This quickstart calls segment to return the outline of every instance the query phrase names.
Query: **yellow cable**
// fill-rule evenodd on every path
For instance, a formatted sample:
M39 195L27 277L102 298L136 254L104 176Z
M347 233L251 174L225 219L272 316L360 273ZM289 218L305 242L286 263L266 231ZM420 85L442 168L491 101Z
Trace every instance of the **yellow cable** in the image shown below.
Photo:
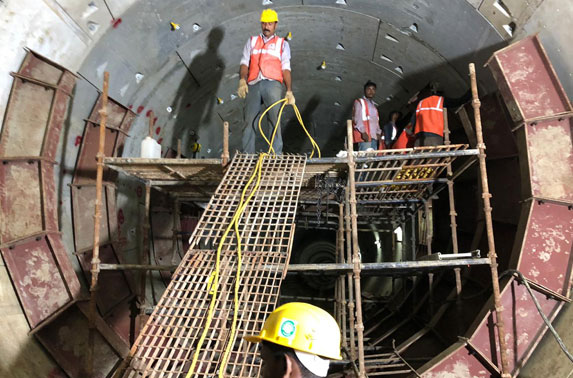
M212 321L214 308L217 298L219 281L220 265L220 256L224 243L231 228L234 228L237 240L237 271L234 292L234 313L230 333L231 337L225 349L218 374L219 378L224 378L223 373L228 361L229 356L236 337L236 327L239 303L238 299L240 283L240 270L242 262L241 245L241 241L238 223L240 217L256 192L259 188L262 174L262 161L270 154L276 154L272 146L284 108L286 105L286 99L281 99L274 103L263 112L259 119L258 126L261 134L269 146L268 152L260 154L253 173L242 191L240 203L229 225L223 234L217 249L216 256L215 269L210 279L210 289L208 290L212 296L210 303L205 327L197 345L193 358L191 366L185 378L190 378L196 366L202 345L205 339ZM261 123L264 116L270 109L282 102L284 102L280 109L270 142L262 130ZM309 133L304 124L298 108L293 104L295 115L312 144L313 150L310 156L312 158L315 148L318 152L318 156L321 157L321 152L319 147ZM255 177L258 177L256 182L245 202L245 194Z

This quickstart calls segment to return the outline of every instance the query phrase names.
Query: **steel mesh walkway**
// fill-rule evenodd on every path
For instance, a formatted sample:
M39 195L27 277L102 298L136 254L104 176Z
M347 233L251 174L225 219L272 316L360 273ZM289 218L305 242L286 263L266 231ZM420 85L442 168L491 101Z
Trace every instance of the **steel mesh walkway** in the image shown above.
M214 268L217 247L239 204L241 193L253 171L258 159L257 155L237 154L207 207L191 239L191 246L174 275L171 282L139 336L131 351L128 365L122 377L183 377L187 374L196 345L204 328L211 296L209 289L209 280ZM224 375L228 377L257 377L260 365L257 346L245 343L241 336L258 332L262 327L264 319L274 309L290 252L294 230L295 213L305 168L305 156L283 155L276 157L267 157L263 163L260 187L246 209L239 223L243 256L240 290L237 336ZM216 377L225 348L231 336L230 331L233 314L233 297L237 264L236 252L237 240L232 231L227 238L221 254L219 286L213 319L200 353L196 371L194 377Z

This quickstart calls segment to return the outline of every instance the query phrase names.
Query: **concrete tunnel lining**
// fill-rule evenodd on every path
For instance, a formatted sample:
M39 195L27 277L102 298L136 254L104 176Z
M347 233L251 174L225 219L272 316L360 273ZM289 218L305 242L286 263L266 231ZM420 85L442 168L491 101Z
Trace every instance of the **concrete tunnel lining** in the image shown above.
M379 82L378 99L385 113L396 104L403 103L417 88L419 75L409 76L417 72L435 74L451 93L463 92L467 58L471 57L478 63L483 62L496 48L505 43L504 39L470 3L442 1L432 5L411 1L395 4L367 1L342 7L327 1L303 2L291 1L276 4L281 20L279 31L294 30L293 53L294 90L299 105L310 102L314 94L307 89L321 88L321 103L316 109L313 118L323 130L336 122L343 126L348 110L347 104L360 93L366 77ZM242 112L239 100L230 101L230 95L236 91L238 56L247 36L258 32L257 18L261 7L257 2L235 2L217 7L213 2L203 1L175 6L176 2L164 2L161 10L152 1L140 1L121 14L122 22L117 29L108 28L96 43L92 43L78 72L98 86L103 66L119 79L111 88L113 97L126 105L144 105L163 110L173 105L173 88L182 89L180 108L187 98L192 98L191 109L198 103L200 107L210 107L227 119L239 119ZM215 92L215 84L194 85L189 79L187 70L174 54L174 50L181 51L188 65L192 66L191 52L198 50L203 53L208 31L221 25L226 34L219 50L225 68L221 73L220 85ZM88 113L98 92L81 79L77 87L61 149L62 165L56 169L63 187L68 181L67 173L74 170L76 153L70 149L73 139L83 128L83 119ZM315 30L328 37L319 41L329 48L319 49L296 48L297 36L301 35L300 41L312 41L312 34L298 16L308 11L324 18ZM174 146L175 136L196 120L193 115L170 120L171 114L159 113L158 124L162 124L163 138ZM369 49L364 48L356 33L375 30L376 19L380 19L378 41L385 30L402 41L397 45L389 44L387 50L376 42L369 41ZM213 115L210 122L201 122L203 145L212 147L210 156L218 156L220 119ZM184 31L199 22L201 28L187 44L168 29L168 17L181 16ZM140 145L136 135L143 135L148 125L145 117L137 117L124 156L136 156ZM124 202L126 211L136 215L138 206L127 199L135 190L135 183L124 183L118 203ZM60 188L62 199L60 221L63 231L71 223L67 190ZM209 73L210 63L198 65L196 76L208 83L214 79ZM452 15L465 15L462 29L476 31L477 38L465 33L451 32L461 26ZM154 35L156 55L148 56L149 39L139 37L142 33ZM342 14L350 29L341 30L339 23L329 23L330 17L337 18ZM392 64L377 57L389 50L396 54ZM225 103L220 106L210 103L219 92L224 94ZM403 33L415 21L419 32L408 36ZM69 251L74 251L70 232L63 233ZM327 60L327 71L317 71L316 67L322 59ZM133 72L142 72L145 76L138 86ZM403 78L393 69L400 63L405 73ZM234 121L235 137L240 134L239 121ZM411 57L424 64L409 66ZM375 58L356 58L367 55L371 49ZM335 49L338 42L344 45L345 51ZM491 84L484 78L484 88L492 89ZM395 96L391 102L385 101L389 95ZM136 249L135 236L130 247ZM333 79L341 75L342 83ZM323 141L328 142L333 138L324 137ZM60 1L64 8L70 4ZM236 140L232 147L239 148ZM337 94L341 87L345 93ZM337 101L343 106L334 106Z

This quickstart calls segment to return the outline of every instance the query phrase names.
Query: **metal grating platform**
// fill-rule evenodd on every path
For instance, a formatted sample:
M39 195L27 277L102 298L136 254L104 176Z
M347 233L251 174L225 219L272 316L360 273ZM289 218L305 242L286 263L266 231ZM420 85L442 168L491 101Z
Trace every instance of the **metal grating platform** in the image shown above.
M124 373L123 377L181 377L187 375L197 342L204 328L211 295L209 291L208 282L215 265L216 250L223 233L230 222L239 204L241 193L257 162L257 155L236 154L231 164L205 211L191 239L191 246L176 272L170 284L138 338L129 356L129 365ZM304 156L284 155L276 157L267 157L263 163L260 187L247 207L239 223L243 255L237 335L224 376L229 377L257 377L260 366L257 347L243 342L242 335L259 332L266 317L274 308L289 257L294 231L294 221L300 188L304 175L306 160ZM223 247L221 256L219 289L213 318L208 335L202 347L194 377L211 377L217 375L224 350L229 341L231 321L233 314L233 294L237 261L235 235L231 232Z
M408 200L421 199L427 192L431 185L440 181L438 177L458 156L471 155L477 155L477 150L466 150L469 145L459 144L430 147L420 147L412 149L398 150L389 150L366 152L360 153L356 159L356 191L357 201L366 201L393 202L397 200Z

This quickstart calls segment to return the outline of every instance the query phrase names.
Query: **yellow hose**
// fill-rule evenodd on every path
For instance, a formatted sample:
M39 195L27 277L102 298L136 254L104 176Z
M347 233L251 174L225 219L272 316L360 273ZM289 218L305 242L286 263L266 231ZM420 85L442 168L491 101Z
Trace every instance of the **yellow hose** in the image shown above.
M236 326L238 317L240 277L242 260L241 245L241 240L238 226L238 222L248 204L258 189L260 184L262 173L262 161L271 154L276 154L272 146L275 137L280 123L283 110L286 105L286 99L281 99L274 103L263 112L259 119L258 126L261 134L269 146L267 153L261 153L258 160L253 173L242 191L240 203L229 225L223 234L218 246L216 253L215 269L210 278L210 285L208 290L212 296L210 303L205 327L198 342L193 358L191 366L185 378L190 378L196 366L201 349L212 321L214 308L217 298L220 268L220 257L223 246L230 230L234 228L237 240L237 271L234 290L234 310L232 323L230 333L230 339L225 349L218 374L218 378L224 378L224 371L228 362L229 357L231 350L236 338ZM263 118L267 112L275 106L283 102L270 141L266 136L262 129L261 124ZM298 108L293 104L295 114L304 131L309 138L314 149L309 157L313 158L315 148L320 159L321 152L319 147L309 133L304 125ZM248 189L256 176L256 182L245 202L245 195Z

